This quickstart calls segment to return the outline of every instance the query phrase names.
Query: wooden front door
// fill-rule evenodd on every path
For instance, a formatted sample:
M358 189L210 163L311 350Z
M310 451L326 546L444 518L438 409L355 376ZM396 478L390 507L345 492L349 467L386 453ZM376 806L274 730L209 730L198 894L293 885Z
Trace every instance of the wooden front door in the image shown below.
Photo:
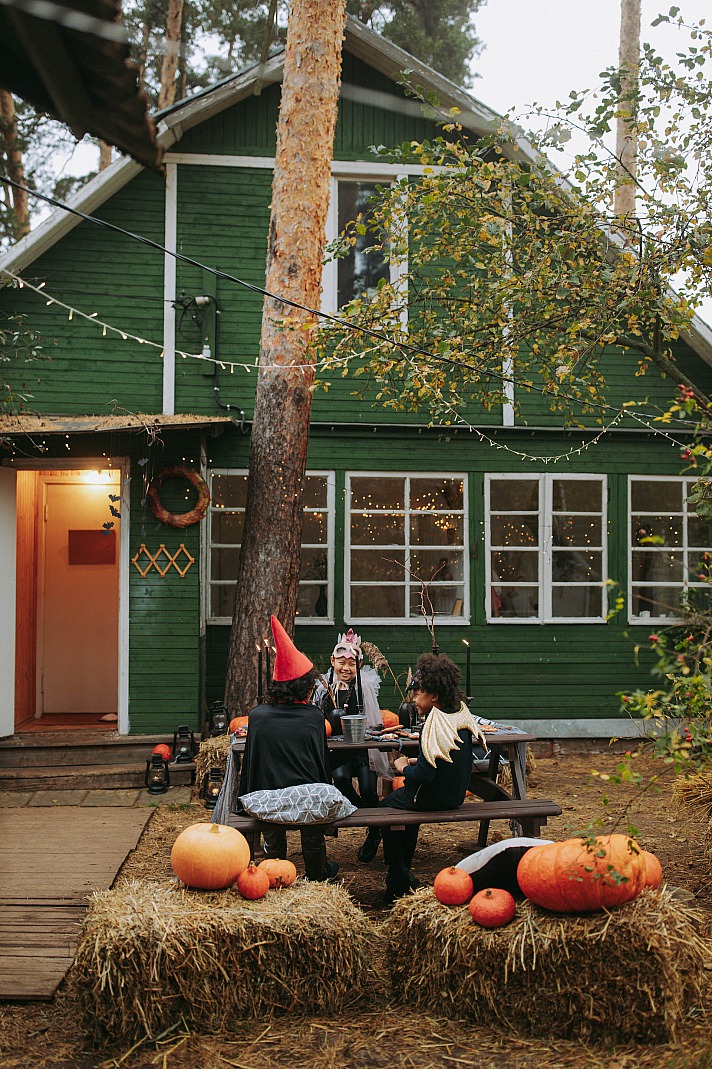
M56 713L116 713L118 706L118 602L119 594L118 519L110 534L104 534L103 524L111 521L110 496L119 494L118 475L108 473L79 472L66 476L42 475L42 512L40 516L40 571L38 595L38 666L37 715Z

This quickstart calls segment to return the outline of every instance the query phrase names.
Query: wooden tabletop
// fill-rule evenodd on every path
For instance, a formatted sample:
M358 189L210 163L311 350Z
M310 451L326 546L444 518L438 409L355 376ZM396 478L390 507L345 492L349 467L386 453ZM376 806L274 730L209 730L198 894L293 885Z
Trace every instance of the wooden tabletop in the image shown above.
M412 739L405 737L390 739L367 738L364 742L358 743L348 742L338 736L332 736L327 741L329 750L342 751L369 749L392 750L418 749L419 739ZM489 747L503 748L511 744L532 742L537 737L513 727L498 727L497 731L484 733ZM232 742L232 749L239 753L244 752L245 738L243 737Z

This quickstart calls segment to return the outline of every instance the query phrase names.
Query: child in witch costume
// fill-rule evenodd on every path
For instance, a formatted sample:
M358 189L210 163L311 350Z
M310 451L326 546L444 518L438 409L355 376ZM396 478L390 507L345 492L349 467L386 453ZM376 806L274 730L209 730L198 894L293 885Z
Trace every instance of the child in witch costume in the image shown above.
M298 650L276 617L271 615L271 625L276 651L272 680L268 682L267 702L251 710L239 785L239 796L259 790L271 790L312 783L330 783L325 723L322 711L309 701L319 675L312 662ZM339 865L327 861L323 826L313 825L300 830L306 878L315 881L334 879ZM269 857L287 858L286 827L276 824L264 831L265 851Z
M318 683L312 700L322 711L332 728L333 734L342 735L341 715L366 715L367 728L380 730L383 726L378 700L380 678L375 670L369 666L363 667L363 653L361 647L361 638L350 629L339 636L331 656L331 667L326 678ZM365 749L353 751L346 758L343 754L331 753L331 773L334 784L345 797L358 807L375 807L379 806L378 777L390 780L394 776L385 753ZM381 829L373 828L369 832L357 855L361 862L368 863L375 857L381 838ZM353 778L358 780L359 794L353 789Z
M412 682L413 700L420 718L426 717L421 733L417 758L398 757L394 763L395 770L405 778L405 786L389 794L381 805L410 810L432 810L456 808L463 803L472 773L473 738L487 747L484 735L464 702L459 688L460 670L447 656L429 653L420 656ZM417 888L418 882L410 869L417 842L419 825L411 825L400 831L383 829L384 858L388 868L385 900L389 903Z

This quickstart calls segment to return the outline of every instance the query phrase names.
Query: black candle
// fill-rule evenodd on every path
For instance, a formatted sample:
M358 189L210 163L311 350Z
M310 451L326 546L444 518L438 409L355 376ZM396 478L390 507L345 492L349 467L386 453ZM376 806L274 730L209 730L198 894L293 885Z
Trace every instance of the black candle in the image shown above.
M358 715L363 712L363 695L361 682L360 661L358 654L356 656L356 695Z
M271 668L270 645L268 639L264 639L266 659L266 684L268 688L271 681Z
M468 701L471 697L471 651L469 641L462 639L466 647L466 668L465 691Z
M257 681L257 699L258 703L262 703L263 693L262 659L262 647L257 643L258 659L258 667L257 672L258 676Z

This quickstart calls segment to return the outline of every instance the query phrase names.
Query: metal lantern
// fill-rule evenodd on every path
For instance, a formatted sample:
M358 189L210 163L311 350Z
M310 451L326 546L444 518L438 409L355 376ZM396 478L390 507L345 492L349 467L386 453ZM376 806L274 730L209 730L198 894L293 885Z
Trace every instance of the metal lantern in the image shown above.
M228 732L229 716L228 709L223 703L218 701L211 704L209 723L209 731L210 737L217 737Z
M172 752L174 762L192 762L196 752L196 748L193 731L188 726L179 726L174 733Z
M146 768L144 782L149 794L156 795L165 793L170 785L170 775L168 766L168 762L164 756L160 754L154 753L146 763Z
M201 794L204 800L205 808L211 811L214 810L224 782L225 775L222 769L218 767L212 767L204 774Z

